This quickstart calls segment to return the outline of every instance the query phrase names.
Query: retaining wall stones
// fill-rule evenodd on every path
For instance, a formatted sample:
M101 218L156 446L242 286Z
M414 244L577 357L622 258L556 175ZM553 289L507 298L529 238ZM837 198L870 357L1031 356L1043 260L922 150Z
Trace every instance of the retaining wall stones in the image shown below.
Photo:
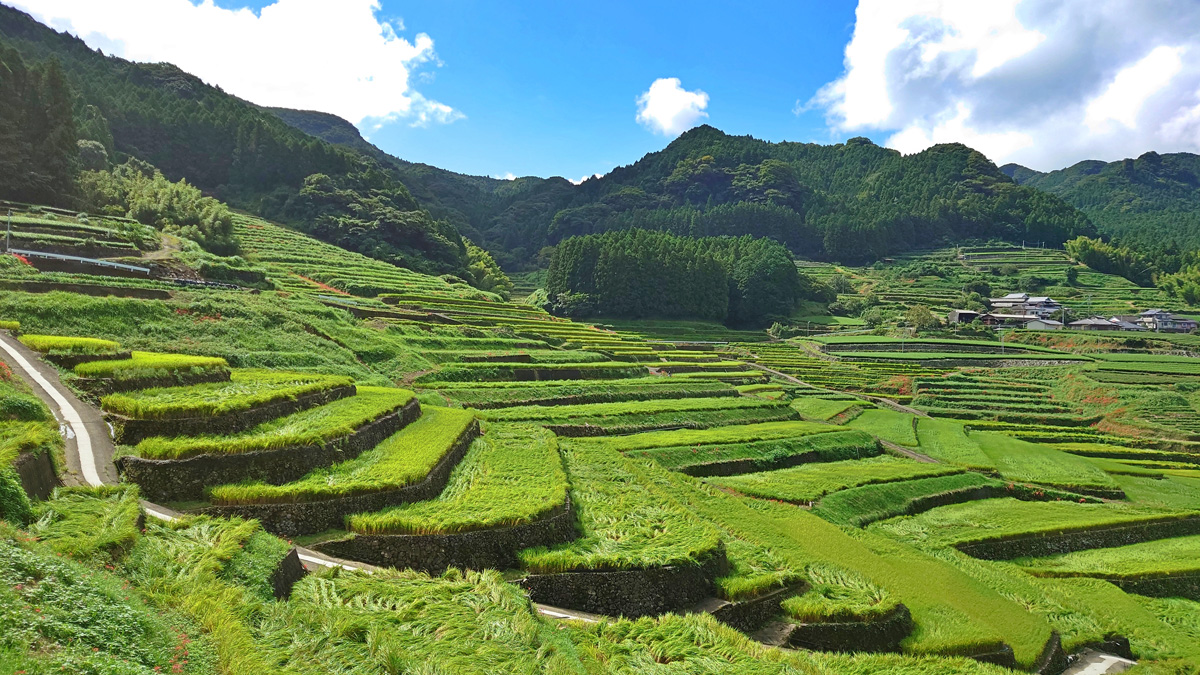
M971 556L987 560L1005 560L1020 557L1039 557L1088 549L1114 547L1160 539L1200 534L1200 515L1191 517L1164 519L1147 522L1121 524L1074 531L1027 534L1005 538L956 544L957 549Z
M780 604L787 598L806 592L809 586L804 582L782 587L748 600L732 602L725 602L708 610L713 617L725 624L743 632L749 633L760 629L780 613Z
M165 300L171 297L170 291L161 289L134 287L107 286L96 284L76 284L35 281L5 281L0 283L0 290L5 290L38 293L61 291L99 297L110 296L157 300Z
M29 497L44 500L49 498L54 488L60 485L49 451L38 453L20 453L14 463L14 468L20 480L23 489Z
M307 571L299 558L297 549L293 547L279 563L271 577L271 581L275 598L281 600L289 599L295 584L306 575Z
M1057 675L1063 672L1068 666L1068 658L1062 646L1060 636L1057 631L1054 631L1044 647L1033 672L1043 675Z
M125 480L139 484L144 498L153 502L203 500L205 486L252 480L278 485L299 479L311 470L354 458L375 446L419 417L421 413L419 403L414 399L400 409L384 415L360 427L349 435L333 439L322 444L225 455L203 455L182 459L150 459L126 455L115 461Z
M133 445L151 436L173 436L206 434L219 435L234 434L251 428L261 423L355 395L356 389L354 385L346 385L300 395L294 399L282 399L244 410L211 417L199 417L168 419L138 419L112 413L105 413L105 418L114 426L113 437L119 444Z
M99 361L122 360L131 358L131 353L128 349L112 354L73 354L63 355L47 353L40 354L41 358L65 369L72 369L76 366L86 362Z
M578 536L573 506L568 498L564 504L531 522L514 526L446 534L412 535L358 535L317 545L313 548L328 555L372 564L403 569L409 568L435 575L450 567L469 569L510 569L519 566L517 554L522 549L535 546L549 546L570 542Z
M1128 593L1157 597L1181 597L1200 602L1200 574L1188 574L1168 575L1153 577L1113 579L1105 579Z
M899 652L901 641L911 633L914 625L908 608L901 603L893 610L876 621L807 623L796 625L787 639L788 645L818 651L849 652L855 651L868 652Z
M170 387L217 382L228 382L231 376L229 369L221 368L198 372L184 371L174 371L157 377L124 379L104 378L79 378L74 381L76 385L94 395L99 396L109 393L161 387Z
M714 579L728 573L728 562L722 546L701 563L626 570L578 571L553 574L534 574L514 582L526 589L533 601L598 614L636 618L683 610L714 594Z
M291 537L343 527L345 516L356 513L379 511L390 506L435 498L443 490L453 469L461 460L479 433L478 421L474 421L456 440L423 480L409 485L387 491L337 497L323 500L279 503L214 505L198 509L200 513L223 516L236 516L259 520L264 529L280 536ZM369 562L368 560L333 554Z

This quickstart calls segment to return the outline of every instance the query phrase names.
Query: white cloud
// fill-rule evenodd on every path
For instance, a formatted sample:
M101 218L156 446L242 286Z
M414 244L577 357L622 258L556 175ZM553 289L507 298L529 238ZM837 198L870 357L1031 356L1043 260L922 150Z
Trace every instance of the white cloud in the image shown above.
M978 149L999 163L1014 161L1047 171L1089 158L1109 160L1139 155L1146 151L1200 151L1200 48L1200 4L1190 0L1089 0L1008 0L983 3L975 0L859 0L854 33L845 50L845 73L795 109L797 113L820 106L833 133L884 132L889 146L912 153L935 143L959 141Z
M424 64L437 64L432 38L421 32L410 41L396 33L405 29L401 21L378 18L379 0L339 0L335 7L324 0L278 0L255 13L248 9L226 10L207 0L195 4L188 0L7 0L54 27L74 33L93 46L134 61L169 62L233 94L262 105L316 110L334 113L366 129L401 120L416 126L450 123L464 114L442 103L425 98L411 87L410 78Z
M590 175L585 175L576 180L577 179L568 179L568 181L575 185L579 185L588 180L595 178L600 178L605 174L598 173Z
M491 178L501 180L509 180L507 181L515 180L517 177L511 172L507 172L502 175L492 175Z
M683 90L679 78L659 78L652 83L648 90L640 95L637 100L638 111L636 120L654 132L669 136L677 136L693 126L701 119L707 117L705 110L709 101L708 94L700 90L691 91Z

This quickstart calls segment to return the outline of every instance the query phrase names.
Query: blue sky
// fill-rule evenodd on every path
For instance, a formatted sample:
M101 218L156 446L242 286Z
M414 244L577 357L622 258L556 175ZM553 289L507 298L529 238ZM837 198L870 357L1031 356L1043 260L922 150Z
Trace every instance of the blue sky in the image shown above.
M1000 164L1012 161L1045 171L1087 159L1116 160L1150 151L1200 151L1200 3L1195 0L862 0L722 2L669 0L592 2L436 0L5 0L109 53L137 61L167 61L256 104L328 111L352 121L378 146L402 158L478 175L559 175L575 180L635 161L697 123L773 141L837 142L859 134L908 154L946 141L966 143Z

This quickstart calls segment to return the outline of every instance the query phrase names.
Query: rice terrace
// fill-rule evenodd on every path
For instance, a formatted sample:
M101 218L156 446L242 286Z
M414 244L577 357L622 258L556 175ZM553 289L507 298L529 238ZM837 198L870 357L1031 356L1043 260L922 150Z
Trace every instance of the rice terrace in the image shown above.
M1162 72L1191 77L1200 10L1115 4L1103 13L1080 4L862 2L853 7L640 5L617 22L605 8L489 3L164 2L0 0L0 462L0 675L306 674L803 675L1200 674L1200 154L1194 110L1169 107ZM761 62L790 59L768 35L796 37L820 82L768 63L752 78L741 53L718 56L696 46L699 27L726 26L737 52L762 48ZM1065 68L1066 51L1087 49L1075 31L1152 30L1181 42L1088 56L1106 76ZM1085 105L1058 91L1056 113L1009 109L983 85L1038 90L1053 77L1099 92ZM874 68L891 116L868 122L859 108L864 68ZM764 107L783 82L801 94L784 127ZM626 95L618 81L650 68L687 71ZM497 49L497 34L578 69ZM930 90L967 98L930 112ZM583 106L589 119L564 128L555 116ZM1163 146L1124 160L1128 139ZM620 120L594 97L618 94ZM190 36L190 23L238 38ZM756 112L725 106L737 91ZM1044 64L1035 78L1021 53Z

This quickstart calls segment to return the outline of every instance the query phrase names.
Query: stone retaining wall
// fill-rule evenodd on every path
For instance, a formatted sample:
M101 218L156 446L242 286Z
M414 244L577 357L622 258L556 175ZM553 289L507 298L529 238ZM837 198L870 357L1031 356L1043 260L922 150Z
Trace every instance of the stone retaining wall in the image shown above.
M514 526L445 534L411 535L354 535L348 538L316 545L314 549L331 556L354 560L374 565L404 569L408 568L436 575L450 567L469 569L510 569L520 566L517 554L522 549L537 546L550 546L569 542L578 537L573 506L568 497L564 504L528 523Z
M417 419L421 413L419 403L414 399L400 409L384 415L360 427L349 435L333 439L322 444L225 455L204 455L183 459L150 459L126 455L116 460L117 467L125 480L139 484L144 499L156 502L202 500L206 486L252 480L258 480L277 485L297 480L312 470L355 458Z
M168 419L135 419L112 413L105 413L105 417L114 427L114 439L120 444L133 445L151 436L229 435L239 433L262 423L357 394L355 385L345 385L301 395L293 399L277 400L248 409L211 417L199 417Z
M236 516L259 520L264 529L280 536L291 537L344 527L345 516L356 513L372 512L400 504L431 499L439 495L444 488L452 471L465 455L471 444L479 436L479 423L474 421L456 440L423 480L409 485L386 491L344 496L321 500L284 503L214 505L198 509L200 513L222 516Z
M29 497L44 500L49 498L54 488L61 485L54 468L52 459L49 452L39 453L22 453L18 455L13 466L20 480L22 488Z
M297 549L293 547L279 563L271 577L271 582L275 598L281 600L289 599L295 584L306 575L307 571L299 558Z
M1168 575L1153 577L1113 579L1105 579L1128 593L1156 597L1181 597L1200 602L1200 574L1188 574Z
M41 358L54 364L62 368L70 370L76 366L86 362L118 360L123 360L131 358L131 353L128 349L112 354L72 354L62 355L46 353L40 354Z
M758 630L779 614L781 603L788 598L806 592L809 587L805 581L800 583L779 588L751 599L733 602L726 602L714 608L710 612L714 618L742 632L748 633Z
M1114 547L1160 539L1200 534L1200 516L1115 525L1075 531L1028 534L990 540L957 544L957 549L971 556L987 560L1005 560L1020 557L1040 557L1088 549Z
M229 369L221 368L194 373L189 371L174 371L158 377L125 379L103 378L78 378L74 381L76 385L94 395L99 396L110 393L161 387L170 387L217 382L228 382L231 376Z
M900 644L911 632L914 625L908 607L899 603L894 610L875 621L806 623L795 626L788 638L788 645L818 651L851 652L900 652Z
M77 284L35 281L5 281L0 283L0 290L18 291L34 293L41 293L57 291L76 293L89 296L102 297L109 296L156 300L165 300L171 297L170 292L162 289L131 287L107 286L95 284Z
M635 618L682 610L712 596L715 590L714 579L728 573L728 562L723 546L702 563L677 565L640 569L565 572L553 574L533 574L514 582L526 589L532 601L597 614Z
M1053 631L1035 666L1034 672L1043 675L1057 675L1063 672L1068 666L1068 658L1062 646L1060 636L1057 631Z

